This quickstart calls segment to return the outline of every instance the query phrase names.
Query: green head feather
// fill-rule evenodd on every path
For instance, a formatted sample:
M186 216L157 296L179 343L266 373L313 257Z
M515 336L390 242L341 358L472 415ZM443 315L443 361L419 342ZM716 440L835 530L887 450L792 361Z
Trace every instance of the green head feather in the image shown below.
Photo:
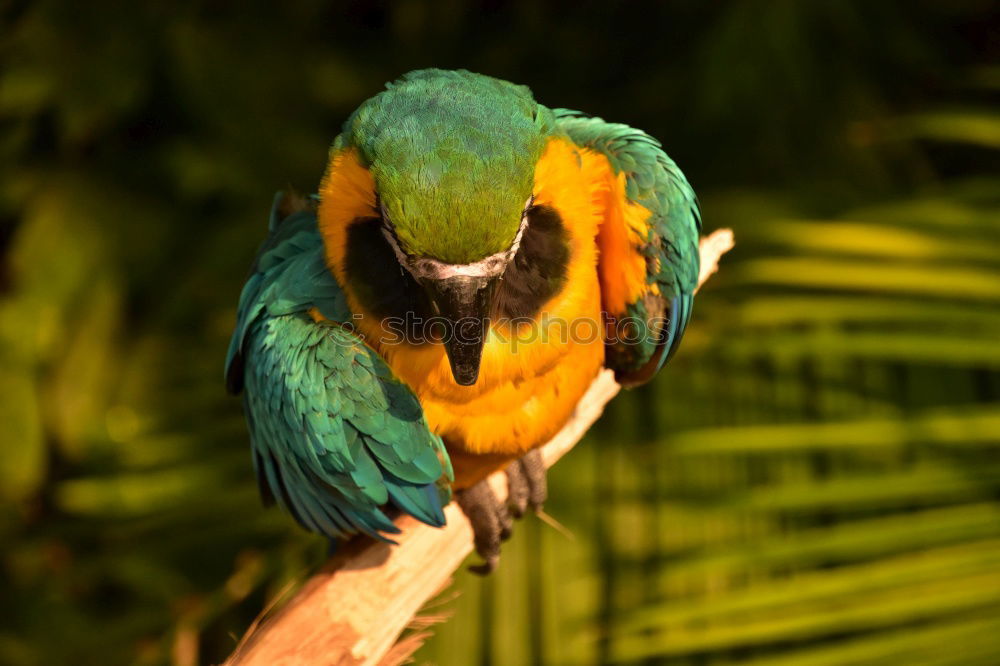
M372 173L382 203L388 213L404 251L450 263L470 263L509 248L519 227L523 208L532 191L534 170L548 136L556 127L550 110L535 103L529 88L465 71L419 70L405 75L384 91L363 103L348 120L338 144L355 146Z

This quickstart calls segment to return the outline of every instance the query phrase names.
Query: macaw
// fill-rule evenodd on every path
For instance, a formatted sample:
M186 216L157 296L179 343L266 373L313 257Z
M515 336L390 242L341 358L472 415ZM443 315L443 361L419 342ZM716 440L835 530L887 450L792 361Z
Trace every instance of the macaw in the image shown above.
M256 471L264 501L278 503L304 527L335 540L360 533L388 541L398 530L391 517L402 511L429 525L443 526L451 492L472 522L483 573L493 569L514 517L546 499L545 469L536 449L561 429L595 376L607 366L626 387L648 381L675 352L690 317L699 268L700 213L693 189L656 140L642 131L566 109L550 109L536 102L529 88L470 72L429 69L411 72L359 106L333 143L318 194L306 199L277 195L265 239L242 291L226 364L227 387L242 395ZM501 468L506 470L511 492L506 506L499 502L484 479Z

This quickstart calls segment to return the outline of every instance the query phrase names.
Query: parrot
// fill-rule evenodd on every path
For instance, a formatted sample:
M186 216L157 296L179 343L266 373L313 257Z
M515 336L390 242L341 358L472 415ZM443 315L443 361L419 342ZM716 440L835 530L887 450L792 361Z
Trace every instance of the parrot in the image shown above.
M445 525L444 507L454 499L472 523L479 574L494 570L514 519L541 508L549 493L539 448L566 424L589 385L607 367L626 388L648 382L676 352L690 318L699 271L700 210L693 188L656 139L642 131L576 111L539 105L528 87L463 70L424 69L407 73L355 109L333 141L317 192L309 197L279 192L272 207L266 234L241 293L225 366L228 392L242 395L254 466L263 502L278 505L303 527L336 543L360 534L391 543L400 530L393 519L404 513L432 527ZM485 479L501 469L507 474L509 497L501 503Z

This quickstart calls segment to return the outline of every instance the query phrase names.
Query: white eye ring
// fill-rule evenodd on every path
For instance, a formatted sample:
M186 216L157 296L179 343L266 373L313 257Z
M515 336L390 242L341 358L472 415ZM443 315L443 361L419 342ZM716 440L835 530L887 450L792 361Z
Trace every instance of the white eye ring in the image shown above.
M526 218L529 211L534 203L534 195L532 194L527 200L522 213L522 219Z

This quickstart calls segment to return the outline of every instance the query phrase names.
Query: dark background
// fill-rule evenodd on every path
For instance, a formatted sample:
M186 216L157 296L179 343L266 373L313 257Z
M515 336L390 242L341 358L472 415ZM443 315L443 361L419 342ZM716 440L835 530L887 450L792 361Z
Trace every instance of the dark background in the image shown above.
M572 542L532 517L520 525L497 574L484 581L459 573L456 597L436 609L456 612L417 657L419 663L942 664L1000 664L1000 276L1000 39L1000 18L992 1L763 1L628 3L409 1L395 2L0 2L0 664L220 663L264 603L321 563L326 546L257 500L240 404L222 391L222 362L239 292L278 188L314 189L323 170L327 148L351 109L404 71L429 66L465 68L529 85L545 105L574 108L642 128L661 139L702 197L706 230L732 226L738 245L699 298L681 353L652 385L619 397L586 441L553 471L548 511L574 533Z

